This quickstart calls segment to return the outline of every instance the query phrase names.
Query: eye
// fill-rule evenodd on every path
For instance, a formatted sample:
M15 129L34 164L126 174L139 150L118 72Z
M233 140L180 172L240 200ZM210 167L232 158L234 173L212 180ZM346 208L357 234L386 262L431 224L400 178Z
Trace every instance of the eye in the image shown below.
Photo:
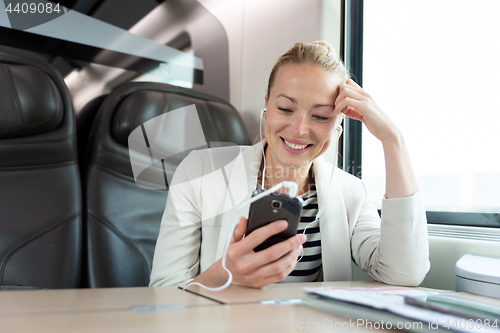
M288 113L293 112L289 109L285 108L277 108L284 113Z
M328 120L330 118L321 116L317 115L314 115L316 116L312 116L317 120L322 121Z

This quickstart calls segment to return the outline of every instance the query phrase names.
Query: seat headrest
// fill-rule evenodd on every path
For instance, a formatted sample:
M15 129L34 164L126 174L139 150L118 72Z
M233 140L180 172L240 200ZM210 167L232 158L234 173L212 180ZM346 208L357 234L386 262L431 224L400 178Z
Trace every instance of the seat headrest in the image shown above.
M19 137L43 133L50 131L57 127L61 122L63 118L64 108L61 96L56 86L50 77L45 73L36 68L29 66L9 64L0 64L0 100L2 103L0 107L0 139Z
M165 113L168 106L166 94L165 92L155 91L148 91L147 90L133 93L123 100L113 118L112 123L112 129L113 137L121 144L128 147L128 138L131 132L136 128L147 121Z

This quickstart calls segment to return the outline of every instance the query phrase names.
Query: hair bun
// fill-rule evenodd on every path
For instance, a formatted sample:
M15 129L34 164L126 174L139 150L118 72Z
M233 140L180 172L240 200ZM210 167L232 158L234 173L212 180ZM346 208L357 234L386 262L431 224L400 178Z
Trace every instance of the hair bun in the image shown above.
M325 47L331 53L336 57L336 52L333 46L329 43L325 41L315 41L311 44L317 44Z

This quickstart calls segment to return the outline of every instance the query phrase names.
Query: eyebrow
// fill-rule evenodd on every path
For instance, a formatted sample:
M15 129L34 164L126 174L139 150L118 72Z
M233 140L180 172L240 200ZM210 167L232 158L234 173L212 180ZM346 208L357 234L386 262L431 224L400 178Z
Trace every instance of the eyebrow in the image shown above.
M335 108L333 104L316 104L312 107L314 108L325 107L330 107L334 109ZM296 104L296 100L294 98L287 96L283 94L280 94L276 97L283 97L289 99L291 102Z

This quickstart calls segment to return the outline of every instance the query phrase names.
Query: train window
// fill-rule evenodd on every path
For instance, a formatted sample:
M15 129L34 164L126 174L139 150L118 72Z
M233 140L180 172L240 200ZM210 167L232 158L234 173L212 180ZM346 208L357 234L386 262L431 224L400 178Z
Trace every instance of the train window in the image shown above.
M500 143L498 124L500 109L497 96L498 80L500 73L500 44L494 41L500 39L500 22L497 18L500 7L500 2L493 0L485 0L474 2L463 0L424 0L414 1L381 0L364 2L363 86L403 131L426 201L426 207L429 212L439 212L437 222L455 222L472 225L499 226L500 207ZM362 151L363 178L374 201L380 204L385 188L385 168L381 144L363 128Z

